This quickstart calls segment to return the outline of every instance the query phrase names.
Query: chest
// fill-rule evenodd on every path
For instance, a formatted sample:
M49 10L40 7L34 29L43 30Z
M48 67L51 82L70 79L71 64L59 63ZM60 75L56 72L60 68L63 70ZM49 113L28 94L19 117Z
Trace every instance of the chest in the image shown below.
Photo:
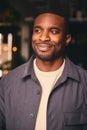
M83 96L85 95L83 89L82 90L83 86L82 85L77 83L78 82L73 83L69 81L58 85L57 87L57 83L54 90L53 88L53 90L49 96L47 104L47 130L52 130L56 128L57 128L57 130L63 129L64 130L81 130L74 127L76 129L65 129L67 124L70 126L74 124L74 126L81 124L87 123L87 118L85 112L86 110L87 112L84 100L85 97ZM35 123L37 115L39 105L41 97L42 91L41 92L41 87L35 82L28 81L26 84L23 83L20 90L20 86L17 86L17 89L16 89L9 91L10 92L6 94L6 117L9 117L9 121L7 118L8 129L12 123L15 129L16 130L26 130L30 129L33 130L35 126Z

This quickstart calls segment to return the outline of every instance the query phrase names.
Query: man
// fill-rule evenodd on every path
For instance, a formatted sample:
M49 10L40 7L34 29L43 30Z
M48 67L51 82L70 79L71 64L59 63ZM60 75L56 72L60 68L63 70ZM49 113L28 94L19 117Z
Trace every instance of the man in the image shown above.
M65 47L69 44L71 40L71 36L68 32L66 20L63 15L58 14L54 12L44 12L37 16L34 23L32 39L32 47L35 54L31 57L29 61L13 70L7 75L2 78L0 84L0 130L87 130L87 72L78 66L72 63L65 55Z

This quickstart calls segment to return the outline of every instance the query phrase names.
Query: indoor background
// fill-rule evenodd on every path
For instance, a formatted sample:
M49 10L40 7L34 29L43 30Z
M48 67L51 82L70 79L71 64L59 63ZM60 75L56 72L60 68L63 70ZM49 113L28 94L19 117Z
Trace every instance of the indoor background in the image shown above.
M72 35L72 39L71 43L67 49L67 54L71 60L77 64L85 69L87 69L87 0L2 0L0 4L0 77L5 74L6 74L11 70L20 65L24 63L29 59L32 54L31 41L32 27L34 19L33 17L37 12L49 7L50 6L55 6L55 8L58 8L63 10L67 15L69 19L70 26L70 30Z

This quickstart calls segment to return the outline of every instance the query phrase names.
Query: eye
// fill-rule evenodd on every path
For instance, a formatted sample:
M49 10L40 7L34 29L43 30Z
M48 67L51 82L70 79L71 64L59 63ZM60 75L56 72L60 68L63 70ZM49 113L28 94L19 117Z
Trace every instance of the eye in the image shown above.
M33 32L36 33L40 33L41 31L41 29L39 28L34 28Z
M51 29L51 33L54 34L58 34L60 31L61 30L55 29Z

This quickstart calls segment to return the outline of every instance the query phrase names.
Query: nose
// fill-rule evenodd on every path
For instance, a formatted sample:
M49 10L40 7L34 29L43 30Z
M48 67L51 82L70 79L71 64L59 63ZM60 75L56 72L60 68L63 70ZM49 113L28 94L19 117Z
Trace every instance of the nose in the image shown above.
M39 38L40 41L49 41L50 39L50 38L49 34L45 32L46 33L42 33Z

